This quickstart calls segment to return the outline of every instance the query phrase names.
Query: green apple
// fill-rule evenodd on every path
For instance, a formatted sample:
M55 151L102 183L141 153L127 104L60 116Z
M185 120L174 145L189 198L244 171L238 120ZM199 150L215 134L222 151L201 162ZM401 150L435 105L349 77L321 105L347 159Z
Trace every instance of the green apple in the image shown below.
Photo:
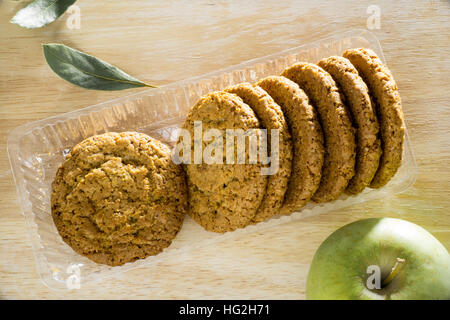
M444 246L426 230L419 226L404 220L389 218L372 218L353 222L339 229L329 236L321 245L315 254L308 274L306 295L308 299L341 299L364 300L386 299L399 300L432 299L450 299L450 255Z

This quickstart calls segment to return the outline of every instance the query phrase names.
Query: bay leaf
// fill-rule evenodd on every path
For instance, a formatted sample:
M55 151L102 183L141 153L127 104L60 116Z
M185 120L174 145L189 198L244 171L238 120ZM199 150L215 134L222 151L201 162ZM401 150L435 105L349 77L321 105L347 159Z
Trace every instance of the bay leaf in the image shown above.
M120 90L138 87L156 87L145 83L133 77L116 67L93 56L71 48L62 44L52 43L54 44L44 44L43 49L46 60L53 71L62 78L71 83L84 88L96 90Z
M27 28L39 28L44 26L54 21L64 13L76 0L35 0L22 9L17 12L15 16L11 20L11 22L20 26Z

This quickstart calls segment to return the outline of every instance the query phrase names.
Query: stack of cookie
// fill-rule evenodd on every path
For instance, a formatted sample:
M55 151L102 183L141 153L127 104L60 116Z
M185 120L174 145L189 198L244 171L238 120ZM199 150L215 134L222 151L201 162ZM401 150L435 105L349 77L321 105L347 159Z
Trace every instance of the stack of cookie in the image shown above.
M298 63L287 69L279 76L272 76L262 79L255 84L244 83L205 95L191 109L183 126L191 141L188 153L194 153L192 163L174 164L174 153L163 143L144 134L135 132L107 133L91 137L74 146L58 170L52 186L52 217L63 240L77 252L98 263L116 266L157 254L169 246L181 228L186 212L206 230L222 233L263 221L280 214L288 214L303 207L308 201L323 202L336 200L342 192L357 194L367 187L378 188L386 184L395 174L401 163L404 129L400 98L397 87L390 72L373 52L367 49L352 49L344 52L343 57L336 56L321 60L318 64ZM199 129L202 139L206 130L216 134L224 133L228 130L256 130L260 146L263 129L269 134L268 141L277 141L278 148L269 147L270 158L277 161L276 170L268 174L261 174L268 164L260 160L251 162L251 148L233 149L233 154L215 154L216 162L201 162L195 150L196 134ZM233 161L220 161L230 156ZM239 158L244 159L242 163L234 160Z
M278 129L278 171L271 175L261 175L260 170L264 163L226 164L189 163L184 165L188 186L189 215L207 230L222 233L265 220L279 214L288 214L303 207L310 200L319 203L336 200L342 193L357 194L367 187L376 188L384 186L394 175L401 164L404 134L403 114L397 86L391 73L372 50L361 48L346 50L342 56L335 56L323 59L316 64L300 62L284 70L280 76L272 76L262 79L254 84L244 83L227 88L223 91L210 93L201 98L191 109L183 127L194 135L195 123L202 123L202 130L249 129L253 128ZM249 157L249 150L245 149L245 157Z

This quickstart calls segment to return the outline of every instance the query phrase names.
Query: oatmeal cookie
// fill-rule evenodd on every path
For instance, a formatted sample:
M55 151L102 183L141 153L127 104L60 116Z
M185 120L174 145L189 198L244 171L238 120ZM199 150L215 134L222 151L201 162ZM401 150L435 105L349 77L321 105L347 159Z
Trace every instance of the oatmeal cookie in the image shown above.
M225 91L238 95L245 103L251 107L262 124L263 128L267 130L267 145L272 161L271 166L277 170L268 176L267 188L262 201L253 220L255 222L263 221L277 214L283 203L285 193L287 189L288 181L291 174L292 154L292 145L291 138L285 118L279 105L262 89L258 86L255 86L248 83L243 83L225 89ZM271 150L271 130L278 129L278 150ZM276 160L277 165L274 164Z
M282 75L290 79L298 84L303 89L318 112L320 121L324 132L325 150L324 164L322 172L322 176L319 187L311 199L317 202L323 202L335 200L346 188L349 181L354 175L355 157L356 149L354 131L349 112L344 104L339 90L330 74L315 64L304 62L299 62L283 71Z
M372 50L362 48L346 50L343 55L346 58L353 64L368 87L374 102L380 125L382 152L379 166L370 186L374 188L378 188L383 186L394 176L401 164L405 131L401 101L397 85L390 71Z
M291 176L288 183L288 187L281 213L288 214L304 206L318 188L321 177L321 172L323 163L324 151L322 130L316 112L310 104L308 98L305 93L301 90L297 84L284 77L276 76L271 76L258 81L257 85L264 89L275 101L281 108L286 119L292 137L293 149L293 155Z
M189 215L207 230L222 233L247 226L255 216L263 198L267 183L267 175L262 175L260 170L264 167L259 163L250 163L250 153L246 142L244 150L239 151L238 144L233 142L239 140L234 138L231 146L223 141L226 136L226 129L240 129L244 132L251 128L257 133L261 125L253 110L236 95L224 92L212 92L202 97L190 110L183 127L190 132L191 139L191 151L195 158L195 147L194 143L196 124L201 124L201 135L214 128L221 137L222 145L226 147L222 156L222 164L215 161L209 164L203 160L199 163L192 163L184 165L188 183ZM206 150L207 146L216 141L215 137L209 141L202 140L202 150ZM227 154L231 150L234 163L227 159ZM239 163L239 157L245 161Z
M356 140L357 144L356 151L356 155L355 174L348 184L346 191L351 194L356 194L362 191L365 187L369 186L377 170L381 153L380 139L378 138L379 130L379 126L375 110L371 102L367 85L359 75L358 72L348 59L338 56L333 56L319 61L318 65L326 71L330 73L344 95L356 129Z
M52 216L58 231L64 241L78 253L98 263L116 266L157 254L170 245L180 229L187 209L187 190L184 172L181 166L176 165L172 162L170 149L159 141L144 134L133 132L115 133L111 132L88 138L73 147L58 170L52 186L51 204Z

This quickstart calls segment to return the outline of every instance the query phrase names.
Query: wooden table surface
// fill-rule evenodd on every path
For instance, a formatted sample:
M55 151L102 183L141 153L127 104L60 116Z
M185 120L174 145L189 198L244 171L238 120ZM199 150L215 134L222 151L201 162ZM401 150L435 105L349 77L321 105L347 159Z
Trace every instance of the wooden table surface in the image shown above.
M390 216L408 220L426 228L450 250L450 161L450 58L450 3L446 1L263 1L144 1L140 0L103 2L82 0L76 1L80 11L80 29L73 28L73 15L67 13L56 22L42 29L27 30L7 22L26 1L2 0L0 4L0 293L1 299L20 298L123 299L132 298L155 299L171 298L202 299L245 298L300 299L305 297L302 263L310 263L316 249L331 232L349 222L368 217ZM11 129L28 122L77 109L138 91L100 92L81 89L58 78L45 63L40 43L60 42L92 54L118 66L139 79L160 85L218 69L253 58L263 56L324 37L339 30L372 27L367 18L380 9L380 28L372 30L380 40L387 60L401 91L406 121L419 170L416 183L404 193L278 226L266 232L251 235L186 254L182 265L170 259L161 264L133 270L100 284L82 285L81 289L69 291L56 291L45 286L39 278L21 210L19 206L6 152L6 139Z

